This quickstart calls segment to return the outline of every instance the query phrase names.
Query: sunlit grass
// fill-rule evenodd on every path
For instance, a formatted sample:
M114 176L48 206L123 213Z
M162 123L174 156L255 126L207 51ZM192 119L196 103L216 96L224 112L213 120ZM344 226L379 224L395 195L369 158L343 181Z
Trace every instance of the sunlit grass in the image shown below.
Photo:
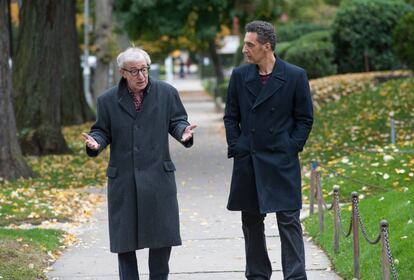
M302 161L310 166L312 160L319 162L324 197L329 205L332 200L332 190L334 186L339 187L341 203L349 203L351 199L351 192L358 192L360 199L360 211L372 239L379 231L379 224L382 219L388 220L390 227L390 241L396 267L401 279L410 279L414 266L411 260L414 246L413 204L414 196L414 78L400 80L393 80L359 93L343 97L336 102L327 103L315 112L316 122L306 150L302 156ZM321 235L316 214L304 221L306 231L328 254L332 260L335 269L345 279L353 279L352 236L345 240L341 235L341 249L337 255L332 252L333 240L332 213L325 214L325 231ZM361 256L361 279L381 279L380 244L374 246L367 243L360 232ZM396 146L390 145L390 117L398 120ZM342 206L342 216L346 228L349 224L351 205ZM305 178L304 196L306 202L309 197L309 177Z
M65 127L63 131L67 142L73 153L69 155L55 155L39 157L26 157L28 162L37 175L33 178L8 181L0 178L0 226L5 226L9 228L0 228L0 279L45 279L44 270L49 264L47 260L53 261L55 256L58 252L65 236L62 231L37 228L28 230L18 228L19 225L38 225L46 221L53 223L60 222L69 222L77 219L90 217L92 211L96 204L103 200L100 195L78 190L89 186L98 187L104 186L106 178L104 170L107 163L108 155L107 151L99 157L91 159L86 156L84 143L81 137L81 132L88 132L91 123L79 126Z
M51 252L55 251L62 243L62 231L40 229L20 230L4 229L0 229L0 273L1 279L44 279L44 270L48 263L48 259L54 256Z
M76 189L91 186L100 187L104 186L106 180L104 170L107 164L108 152L106 151L102 156L92 159L86 156L84 143L81 137L81 132L88 131L91 124L84 124L86 125L66 127L63 130L66 140L74 154L66 155L54 155L39 157L28 157L28 162L36 173L37 177L26 179L20 179L13 181L6 181L0 178L0 226L12 224L30 223L37 224L45 220L55 219L59 221L64 221L71 220L78 210L81 210L84 203L91 202L95 197L83 192L76 191Z

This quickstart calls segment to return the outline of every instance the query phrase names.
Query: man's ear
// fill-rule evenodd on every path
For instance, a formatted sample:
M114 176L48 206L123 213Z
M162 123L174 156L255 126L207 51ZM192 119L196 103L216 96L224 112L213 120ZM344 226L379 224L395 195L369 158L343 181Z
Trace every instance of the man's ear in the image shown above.
M119 67L119 72L122 77L125 78L125 71L120 68Z

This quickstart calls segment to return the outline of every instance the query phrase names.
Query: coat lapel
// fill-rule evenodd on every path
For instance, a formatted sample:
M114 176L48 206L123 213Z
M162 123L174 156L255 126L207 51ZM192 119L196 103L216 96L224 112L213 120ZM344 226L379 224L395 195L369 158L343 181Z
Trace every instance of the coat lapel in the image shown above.
M259 74L257 70L257 68L255 64L251 64L249 68L248 69L246 77L246 86L250 94L251 94L256 97L259 94L262 89L262 85L260 81ZM253 105L252 101L252 97L251 99L248 95L248 99L252 106Z
M128 90L127 85L127 81L123 78L121 78L121 79L118 86L118 102L121 108L127 113L134 119L136 118L137 114L132 98L129 93Z
M285 81L285 62L279 58L277 56L276 58L276 62L273 69L271 77L270 77L265 86L263 86L253 106L253 110L255 108L264 102L277 92L283 85ZM260 84L260 78L258 81L259 81Z

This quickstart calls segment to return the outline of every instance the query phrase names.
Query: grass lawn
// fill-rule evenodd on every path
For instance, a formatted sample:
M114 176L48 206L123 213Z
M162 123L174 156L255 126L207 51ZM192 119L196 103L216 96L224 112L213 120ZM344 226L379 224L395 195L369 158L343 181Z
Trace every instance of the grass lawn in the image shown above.
M0 279L44 279L44 270L48 264L48 260L54 258L53 252L57 250L62 243L63 234L61 231L41 229L20 230L8 229L0 229Z
M81 137L81 132L88 132L91 123L79 126L65 127L63 131L67 142L73 153L69 155L57 155L38 157L27 157L28 162L38 175L34 178L7 181L0 178L0 279L41 279L45 277L43 271L49 264L48 260L53 261L56 256L65 244L66 237L62 231L58 230L36 228L28 230L19 228L19 226L30 225L38 225L45 221L52 223L67 222L88 218L91 214L96 204L102 201L102 197L97 194L85 192L83 187L92 186L104 186L106 180L104 171L108 155L107 150L102 156L95 159L89 159L85 154L83 141Z
M332 200L332 186L340 186L340 203L350 203L352 191L358 191L360 198L360 209L364 223L372 240L379 233L379 220L386 219L389 223L390 241L397 271L401 279L410 279L414 266L412 261L414 244L414 140L414 78L389 81L377 87L343 97L338 101L325 104L315 114L315 125L305 151L302 156L302 162L309 164L312 159L319 161L324 196L329 205ZM330 256L335 270L345 279L352 279L353 271L352 236L347 239L340 237L341 250L336 256L333 252L333 239L332 216L329 211L325 216L325 233L320 233L316 214L304 221L306 231ZM361 279L381 279L380 254L380 245L369 245L360 234ZM390 116L399 121L397 128L397 142L395 147L390 145ZM349 224L351 205L346 205L340 208L346 229ZM309 180L305 178L304 196L307 200L309 193Z
M90 124L79 126L65 127L63 131L67 142L73 153L69 155L54 155L39 157L27 157L29 163L38 176L34 178L24 179L19 179L11 182L0 179L0 226L25 223L38 224L45 220L67 221L80 214L89 212L96 199L94 195L76 190L88 186L103 186L106 180L104 171L108 155L107 150L102 156L95 159L91 159L86 156L80 133L89 130Z

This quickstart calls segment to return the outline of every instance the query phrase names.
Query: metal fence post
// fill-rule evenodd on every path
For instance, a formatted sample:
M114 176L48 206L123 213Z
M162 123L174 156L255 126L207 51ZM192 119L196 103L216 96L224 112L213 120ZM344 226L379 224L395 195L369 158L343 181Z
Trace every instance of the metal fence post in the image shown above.
M338 211L340 211L339 206L339 187L335 186L333 189L333 194L334 198L333 203L333 217L334 231L334 235L333 246L334 252L336 255L339 251L339 215Z
M359 254L360 256L359 247L359 226L357 213L356 206L357 208L358 198L358 193L356 192L352 192L352 221L353 241L354 261L354 278L360 279L360 271Z
M310 215L314 214L314 207L315 189L315 182L316 162L314 161L312 161L311 166L310 184Z
M316 188L317 193L318 209L318 213L320 230L321 234L324 230L324 216L323 201L322 192L321 179L320 172L318 171L316 171L316 184L317 190Z
M392 117L390 120L390 126L391 132L390 130L391 136L391 144L394 145L395 145L396 141L396 136L395 125L395 121Z
M388 223L386 220L382 220L380 223L381 243L381 249L382 255L381 259L382 275L382 279L385 280L389 280L390 278L390 265L389 260L386 243L385 237L384 233L388 231Z

